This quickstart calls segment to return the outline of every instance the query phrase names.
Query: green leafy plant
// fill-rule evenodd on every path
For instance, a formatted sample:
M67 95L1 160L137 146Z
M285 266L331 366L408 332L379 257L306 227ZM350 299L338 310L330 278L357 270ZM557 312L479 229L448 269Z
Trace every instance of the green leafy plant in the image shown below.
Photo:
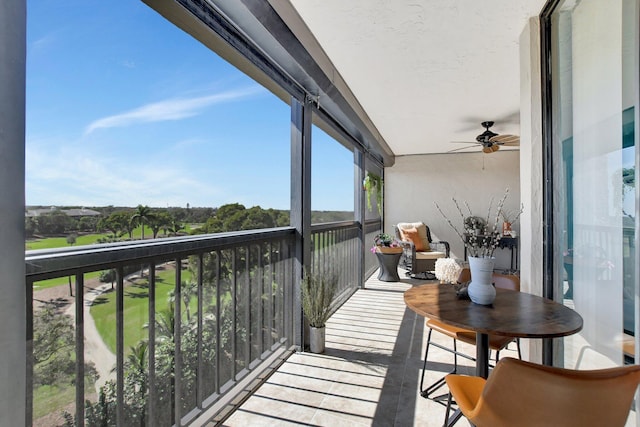
M392 236L386 233L382 233L374 236L374 246L370 249L372 253L376 253L378 247L401 248L400 242Z
M375 191L378 211L379 214L382 215L382 206L383 184L383 179L379 175L369 172L368 173L364 180L363 185L364 189L366 193L367 202L367 206L370 212L372 210L371 199L371 193Z
M338 278L337 274L325 271L315 271L311 273L305 273L301 284L302 298L302 307L311 327L319 328L324 327L331 313L331 305L336 292L338 282Z

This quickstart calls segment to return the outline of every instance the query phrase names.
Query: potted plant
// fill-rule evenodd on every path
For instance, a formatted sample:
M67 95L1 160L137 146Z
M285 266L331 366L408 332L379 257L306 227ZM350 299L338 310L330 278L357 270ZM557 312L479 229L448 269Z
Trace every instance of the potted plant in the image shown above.
M371 253L399 253L403 250L401 245L399 241L390 235L386 233L382 233L374 236L374 245L371 249Z
M382 206L383 184L383 179L379 175L369 172L368 172L365 178L363 183L363 187L366 193L367 206L369 211L373 210L372 209L371 198L371 193L375 191L376 197L377 207L379 215L382 215Z
M326 322L331 314L331 307L336 291L338 282L338 278L337 274L326 271L314 271L310 273L305 272L301 285L302 299L302 307L310 327L310 351L313 353L323 353L325 348L325 332Z

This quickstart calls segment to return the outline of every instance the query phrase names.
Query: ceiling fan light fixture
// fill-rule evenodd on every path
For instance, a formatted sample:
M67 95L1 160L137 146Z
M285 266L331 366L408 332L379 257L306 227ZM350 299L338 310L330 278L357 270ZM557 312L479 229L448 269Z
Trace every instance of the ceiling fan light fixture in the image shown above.
M487 146L485 148L484 146L482 150L483 152L488 154L493 152L492 148Z
M499 145L494 144L490 147L492 151L493 152L498 151L499 149Z

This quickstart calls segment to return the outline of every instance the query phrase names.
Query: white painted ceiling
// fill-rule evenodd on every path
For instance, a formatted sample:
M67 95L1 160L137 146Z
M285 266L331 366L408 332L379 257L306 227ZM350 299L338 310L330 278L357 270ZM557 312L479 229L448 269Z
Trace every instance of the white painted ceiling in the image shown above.
M465 146L450 141L475 141L475 136L482 132L481 121L496 121L492 131L501 134L519 134L520 80L519 38L529 17L538 16L546 0L288 0L308 29L395 155L442 153ZM464 151L480 151L475 147Z

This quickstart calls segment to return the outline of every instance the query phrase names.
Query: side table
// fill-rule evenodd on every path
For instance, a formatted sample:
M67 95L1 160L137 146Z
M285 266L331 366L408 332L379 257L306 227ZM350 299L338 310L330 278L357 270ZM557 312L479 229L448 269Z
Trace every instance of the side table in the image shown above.
M379 272L378 279L382 281L392 282L393 281L400 281L400 278L398 274L398 264L403 252L395 253L384 253L376 252L375 254L378 260L379 266L380 271Z

